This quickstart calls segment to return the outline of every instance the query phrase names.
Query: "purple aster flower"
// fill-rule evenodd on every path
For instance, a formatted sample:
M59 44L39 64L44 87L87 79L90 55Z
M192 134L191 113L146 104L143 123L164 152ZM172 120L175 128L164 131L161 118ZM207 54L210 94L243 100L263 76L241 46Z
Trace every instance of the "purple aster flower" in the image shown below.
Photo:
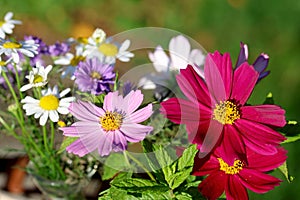
M149 104L144 108L137 110L143 100L143 95L140 90L132 91L124 97L118 94L118 91L108 93L105 97L102 109L89 102L80 101L71 103L69 109L71 114L76 117L79 121L76 122L69 127L60 128L65 136L74 137L80 137L65 149L70 153L78 154L81 157L97 149L100 156L104 156L109 155L111 151L123 151L127 149L127 142L138 142L144 139L153 129L153 127L139 124L149 118L153 112L152 109L152 104Z
M97 95L106 92L110 92L110 84L114 84L115 73L113 71L113 66L108 64L103 64L96 58L92 58L94 59L89 59L84 62L80 62L75 72L74 73L75 78L76 78L75 82L78 86L79 90L85 92L90 92L93 94Z
M122 88L122 92L125 97L128 93L129 94L132 90L137 90L137 86L133 83L130 81L125 81Z
M63 42L59 43L61 42L57 42L54 44L49 46L48 49L50 55L53 56L60 56L66 54L70 49L70 44L68 43Z
M261 53L260 56L258 56L254 63L252 65L257 72L259 73L259 77L257 81L257 83L263 78L267 76L270 72L271 71L265 71L268 65L269 61L269 57L267 54ZM245 44L241 42L240 45L241 48L240 51L236 65L236 69L237 68L243 64L241 63L248 62L248 46Z
M44 60L42 59L42 55L46 55L49 54L48 51L48 46L43 42L41 38L34 36L25 36L24 39L27 40L34 40L35 44L38 44L38 47L37 52L38 52L35 56L30 58L30 64L31 66L35 66L37 62L42 63L40 64L44 64ZM20 56L23 57L25 60L24 56Z

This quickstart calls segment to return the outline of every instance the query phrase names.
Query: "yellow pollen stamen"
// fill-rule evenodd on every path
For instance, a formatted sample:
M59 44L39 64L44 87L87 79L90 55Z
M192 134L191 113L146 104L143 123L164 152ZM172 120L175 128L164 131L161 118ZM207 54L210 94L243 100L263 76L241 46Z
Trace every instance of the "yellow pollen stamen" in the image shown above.
M47 96L43 96L40 100L39 106L45 110L56 110L58 108L59 104L59 100L56 96L52 95L45 95Z
M38 83L43 82L43 77L40 75L34 75L34 78L33 83Z
M83 56L74 56L70 62L70 63L72 66L76 66L80 63L78 62L85 61L85 57Z
M57 123L59 127L66 127L66 125L64 121L59 120Z
M218 121L222 124L233 124L235 120L240 119L240 113L237 105L233 103L230 101L220 101L220 102L218 105L217 103L213 112L213 119L217 120Z
M91 78L100 80L102 77L98 72L94 71L90 74Z
M23 46L19 43L15 42L5 42L3 45L4 48L9 49L16 49L21 47Z
M222 158L217 158L220 164L220 170L225 172L225 174L228 174L232 175L237 174L243 169L244 163L240 160L235 160L233 166L229 166Z
M0 61L0 66L5 66L7 64L3 61Z
M101 117L100 118L100 123L102 127L105 131L114 131L119 129L122 123L123 117L120 113L114 112L106 111L105 115Z
M108 43L104 43L100 45L98 49L99 49L100 53L101 52L106 56L115 56L118 52L118 47L116 45Z

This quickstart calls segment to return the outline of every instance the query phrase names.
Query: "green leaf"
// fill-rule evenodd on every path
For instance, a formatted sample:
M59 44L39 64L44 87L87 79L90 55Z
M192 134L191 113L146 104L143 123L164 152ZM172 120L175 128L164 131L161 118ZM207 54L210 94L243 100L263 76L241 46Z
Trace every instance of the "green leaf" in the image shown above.
M289 175L289 172L287 166L287 162L285 162L279 167L278 168L281 173L283 173L283 174L289 183L291 183L293 181L294 177Z
M192 200L193 199L191 195L187 193L181 192L183 193L177 194L176 195L176 199L179 200Z
M107 180L113 178L118 172L123 171L127 168L124 163L126 163L125 159L123 154L115 153L113 153L109 155L109 157L105 160L103 168L103 172L102 177L101 175L102 180Z
M296 121L288 121L284 127L277 129L277 130L285 135L287 139L281 143L288 143L296 141L300 139L300 124Z
M263 104L269 104L273 105L274 103L274 101L273 96L271 92L269 92Z
M65 151L66 147L70 145L78 139L78 137L64 137L64 138L60 147L60 148L57 153L60 154Z
M130 179L126 179L122 181L118 182L112 182L111 185L119 189L124 190L128 192L135 193L141 193L148 192L159 193L163 193L169 190L169 188L164 185L158 183L147 179L136 178L132 178Z

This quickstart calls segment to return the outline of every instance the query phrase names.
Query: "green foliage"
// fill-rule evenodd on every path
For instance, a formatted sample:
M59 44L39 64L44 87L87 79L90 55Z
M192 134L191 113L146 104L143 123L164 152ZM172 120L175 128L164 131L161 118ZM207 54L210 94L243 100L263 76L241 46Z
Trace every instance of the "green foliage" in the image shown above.
M101 176L102 180L108 180L114 177L116 174L125 169L124 163L126 162L124 157L123 154L115 153L111 153L105 161L103 168L103 173Z
M57 153L60 154L64 152L66 148L66 147L70 145L78 139L77 137L64 137L64 138L60 147L60 148Z
M278 131L284 134L287 139L284 141L282 142L285 143L289 143L294 142L300 139L300 127L299 122L295 121L287 121L286 125L282 128L278 129Z
M294 177L289 174L288 168L287 166L287 162L284 162L278 169L285 177L288 182L291 183L293 181Z

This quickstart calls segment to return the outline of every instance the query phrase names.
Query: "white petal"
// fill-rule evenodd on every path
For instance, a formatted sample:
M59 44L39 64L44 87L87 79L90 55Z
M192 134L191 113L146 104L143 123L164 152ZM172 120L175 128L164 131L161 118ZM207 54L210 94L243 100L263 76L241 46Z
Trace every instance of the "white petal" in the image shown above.
M49 116L51 121L56 122L58 121L59 117L59 116L56 110L52 110L50 111L49 112Z
M46 123L48 118L49 112L47 111L45 111L40 118L39 122L41 126L44 126Z
M184 36L180 35L179 36L172 38L169 44L169 48L172 65L175 69L179 69L186 68L187 66L189 56L191 48L189 41L188 41Z
M59 96L60 98L64 96L72 90L69 88L66 89L61 92L60 92Z
M68 114L69 112L68 108L66 107L58 107L57 110L60 114Z
M20 91L23 92L27 90L32 88L33 86L33 85L29 83L30 84L25 85L20 88Z
M125 51L129 48L130 44L130 39L129 41L128 39L124 41L119 49L119 52L121 52Z

